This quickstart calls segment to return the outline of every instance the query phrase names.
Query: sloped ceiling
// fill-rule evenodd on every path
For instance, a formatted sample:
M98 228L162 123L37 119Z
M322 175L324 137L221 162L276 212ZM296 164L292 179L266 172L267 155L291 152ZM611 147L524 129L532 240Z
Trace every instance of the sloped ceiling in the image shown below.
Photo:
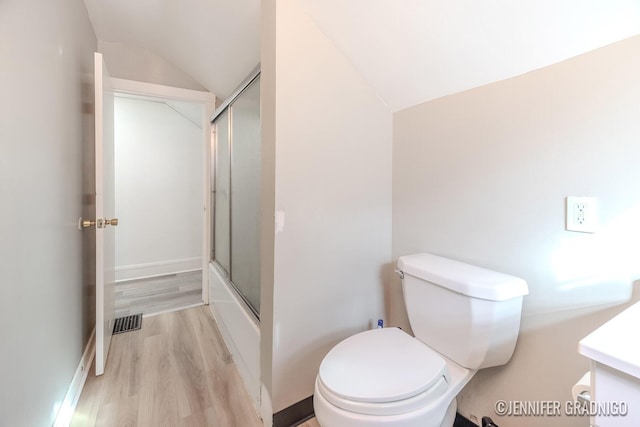
M345 55L392 110L396 111L440 97L511 77L552 64L640 33L640 0L298 0L319 27ZM125 44L149 50L173 64L221 99L225 99L259 62L260 0L85 0L98 40Z
M259 63L260 0L85 0L85 4L98 39L104 42L117 43L147 50L158 55L179 68L220 99L225 99Z
M552 64L640 33L640 0L299 0L307 12L321 29L347 57L390 107L395 111L447 95L518 75Z

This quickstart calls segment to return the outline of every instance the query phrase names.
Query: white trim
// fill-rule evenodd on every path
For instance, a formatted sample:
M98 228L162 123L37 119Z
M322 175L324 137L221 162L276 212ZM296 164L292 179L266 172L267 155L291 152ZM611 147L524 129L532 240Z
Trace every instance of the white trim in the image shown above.
M143 318L153 317L159 315L170 313L178 311L197 307L205 305L204 302L197 302L199 303L195 303L182 306L151 313L143 314Z
M215 105L216 96L210 92L193 90L173 87L143 82L136 81L117 78L111 78L114 91L122 93L138 95L151 96L170 99L174 100L187 101L205 104L211 103Z
M115 277L117 282L165 275L200 270L202 269L202 257L192 257L194 258L179 259L148 263L119 266L115 266Z
M118 93L153 97L181 101L199 103L204 106L203 123L203 161L205 166L203 170L204 194L203 203L203 224L204 222L202 248L203 252L200 263L202 271L202 298L205 304L209 304L209 273L208 264L211 250L210 233L212 214L210 210L210 194L211 190L209 154L211 143L211 123L209 118L215 110L216 96L210 92L192 90L118 78L111 78L113 90Z
M58 412L53 427L68 427L72 419L80 396L87 378L90 366L95 354L95 327L90 336L77 369Z
M202 120L206 124L203 128L203 135L204 141L202 165L203 167L203 177L204 181L203 190L203 209L204 213L203 218L203 234L202 251L203 255L202 260L202 297L204 304L208 305L210 296L209 293L209 270L208 266L211 255L212 239L212 223L211 196L212 187L211 176L212 164L211 160L212 136L212 125L208 120L209 112L204 108Z

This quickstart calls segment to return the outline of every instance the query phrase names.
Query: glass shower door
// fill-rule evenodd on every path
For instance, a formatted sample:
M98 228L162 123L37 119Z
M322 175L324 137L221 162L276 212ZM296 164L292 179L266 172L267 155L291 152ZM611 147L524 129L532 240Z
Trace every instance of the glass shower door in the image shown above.
M253 309L258 315L260 308L260 256L259 247L261 155L260 100L260 87L258 79L243 91L232 105L231 173L231 262L232 282Z
M231 284L255 315L259 318L260 304L260 263L259 240L260 230L261 150L260 105L260 85L258 77L244 89L214 121L216 132L214 152L214 217L213 258L226 273Z

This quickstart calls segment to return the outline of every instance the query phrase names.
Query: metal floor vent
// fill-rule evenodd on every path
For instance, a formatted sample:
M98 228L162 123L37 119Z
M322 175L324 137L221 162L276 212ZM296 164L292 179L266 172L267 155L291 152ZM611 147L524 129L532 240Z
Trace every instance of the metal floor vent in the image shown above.
M131 315L115 319L113 334L117 334L131 331L140 329L142 322L142 313L139 314Z

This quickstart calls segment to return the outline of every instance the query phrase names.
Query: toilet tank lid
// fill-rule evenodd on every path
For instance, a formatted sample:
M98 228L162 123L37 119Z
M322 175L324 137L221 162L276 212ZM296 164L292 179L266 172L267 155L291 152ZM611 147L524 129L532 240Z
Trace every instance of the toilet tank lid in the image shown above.
M523 296L528 294L528 287L526 281L517 277L427 253L422 253L398 257L398 268L404 273L449 289L455 292L475 298L497 301L502 301Z

